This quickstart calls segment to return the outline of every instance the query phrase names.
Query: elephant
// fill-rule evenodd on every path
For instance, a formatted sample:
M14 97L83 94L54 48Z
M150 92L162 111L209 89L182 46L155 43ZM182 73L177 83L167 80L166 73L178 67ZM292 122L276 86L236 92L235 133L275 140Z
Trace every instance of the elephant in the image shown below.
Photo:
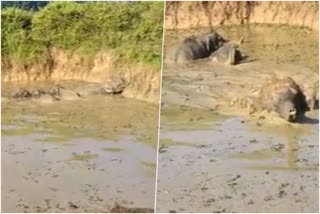
M81 96L98 95L117 94L122 93L123 90L129 85L129 81L122 77L114 77L102 83L90 83L80 87L76 89L76 92Z
M51 103L56 101L71 100L76 100L82 97L85 97L93 95L99 95L118 94L122 93L125 88L129 85L130 81L123 77L114 77L102 83L91 83L84 85L80 87L75 90L65 88L65 87L58 84L50 89L45 91L46 90L38 89L31 92L27 90L22 88L17 91L11 95L12 98L19 99L28 99L42 103Z
M319 90L319 84L318 79L316 82L309 86L303 88L303 92L306 97L306 101L310 110L314 110L319 108L319 93L318 88Z
M45 94L47 94L47 92L41 89L39 89L32 92L32 97L39 97Z
M32 92L31 94L28 90L20 88L17 92L13 93L12 97L15 98L23 99L27 98L31 98L32 96Z
M84 97L92 95L106 95L107 93L105 89L104 90L104 85L101 83L88 83L90 84L83 85L76 89L76 92L80 94L80 96L84 96Z
M262 87L259 92L259 103L262 108L270 112L275 112L282 118L290 122L296 121L297 117L303 114L308 110L308 106L306 100L306 98L298 84L290 77L282 78L282 79L274 77L271 81L269 81L264 85Z
M189 37L185 39L179 44L175 46L168 51L168 54L165 60L168 62L186 62L203 58L209 57L211 53L218 49L219 48L226 42L227 42L221 35L216 32L212 31L212 32L204 34L197 38L193 37Z
M109 80L104 83L104 90L108 93L117 94L122 93L125 88L129 85L129 81L122 77L116 77Z
M48 93L44 93L46 94L42 94L32 99L34 101L41 103L52 103L60 100L61 99L57 97Z
M55 97L57 97L61 100L75 100L80 98L80 94L75 91L70 89L66 89L66 88L58 84L57 86L49 91L49 95L50 94Z

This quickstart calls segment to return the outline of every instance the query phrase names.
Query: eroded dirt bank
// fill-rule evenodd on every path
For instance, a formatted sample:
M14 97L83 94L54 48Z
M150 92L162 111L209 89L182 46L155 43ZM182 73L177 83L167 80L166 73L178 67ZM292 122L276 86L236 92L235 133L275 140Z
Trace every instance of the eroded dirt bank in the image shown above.
M166 7L166 29L182 29L204 27L214 26L218 25L237 24L263 23L274 24L284 24L295 25L303 27L308 27L315 30L319 30L318 12L319 14L318 2L218 2L206 2L167 2Z
M121 77L125 78L129 83L128 87L126 87L122 95L129 98L134 98L154 103L157 103L159 99L160 77L160 68L156 70L154 66L132 63L126 63L107 53L99 53L91 59L86 57L81 56L75 53L64 51L53 48L43 59L41 62L35 63L29 66L20 66L6 59L2 59L2 81L4 85L8 82L15 82L16 85L23 84L27 82L37 84L36 81L50 80L57 82L65 80L77 80L89 82L97 82L102 83L114 78Z

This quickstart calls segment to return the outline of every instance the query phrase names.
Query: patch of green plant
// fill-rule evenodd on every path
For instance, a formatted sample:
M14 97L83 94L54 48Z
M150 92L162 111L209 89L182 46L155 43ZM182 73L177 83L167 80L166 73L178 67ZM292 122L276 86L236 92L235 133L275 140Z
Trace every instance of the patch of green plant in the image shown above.
M34 128L30 126L25 126L25 127L9 129L3 129L1 130L1 134L4 136L12 136L27 135L32 134L34 132Z
M21 9L17 7L8 7L2 8L2 30L2 55L15 63L20 63L26 65L34 63L38 63L50 56L48 53L53 48L58 48L64 50L72 51L86 58L95 56L99 51L111 52L116 54L120 58L139 63L145 63L160 66L162 47L163 9L163 2L87 2L83 3L71 2L50 2L40 10L37 11Z
M2 36L1 47L1 52L3 57L8 57L15 63L27 65L38 60L43 53L45 49L41 43L34 41L31 34L32 28L32 20L33 14L32 12L19 9L15 8L8 8L6 9L2 9L1 14L1 32Z
M108 152L117 153L125 151L125 149L121 148L104 148L101 150Z
M82 161L87 160L95 159L99 156L97 154L85 153L81 154L74 154L71 158L70 160Z
M197 143L185 142L179 141L175 141L169 138L163 138L165 139L160 139L160 144L163 145L178 146L196 147Z

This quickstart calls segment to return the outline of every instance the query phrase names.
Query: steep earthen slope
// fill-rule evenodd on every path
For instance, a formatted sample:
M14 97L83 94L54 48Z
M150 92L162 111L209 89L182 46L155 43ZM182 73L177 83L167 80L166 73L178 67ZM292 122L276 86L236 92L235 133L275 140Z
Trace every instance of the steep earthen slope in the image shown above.
M166 7L166 29L181 29L213 26L221 24L234 24L257 23L282 24L295 25L303 27L307 27L315 30L319 30L319 17L318 19L319 7L318 2L248 2L217 2L213 1L211 2L205 1L203 2L167 2Z

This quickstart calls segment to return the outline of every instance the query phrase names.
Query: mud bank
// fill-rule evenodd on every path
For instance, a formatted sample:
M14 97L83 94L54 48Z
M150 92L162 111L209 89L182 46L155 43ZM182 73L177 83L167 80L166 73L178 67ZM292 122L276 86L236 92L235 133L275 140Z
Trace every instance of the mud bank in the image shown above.
M48 80L56 82L66 80L77 80L89 82L104 82L116 77L123 77L130 82L129 86L123 91L123 96L147 101L157 103L159 99L160 77L160 69L158 70L153 66L124 62L109 54L105 53L99 53L91 59L86 57L82 57L78 54L53 48L43 59L43 61L27 66L20 66L7 59L2 59L2 74L1 79L4 84L7 82L14 82L18 85L22 83Z
M218 25L239 24L265 23L270 24L285 24L311 28L316 31L319 29L319 24L318 15L319 11L318 2L167 2L166 7L166 29L182 29L204 27L214 26Z

